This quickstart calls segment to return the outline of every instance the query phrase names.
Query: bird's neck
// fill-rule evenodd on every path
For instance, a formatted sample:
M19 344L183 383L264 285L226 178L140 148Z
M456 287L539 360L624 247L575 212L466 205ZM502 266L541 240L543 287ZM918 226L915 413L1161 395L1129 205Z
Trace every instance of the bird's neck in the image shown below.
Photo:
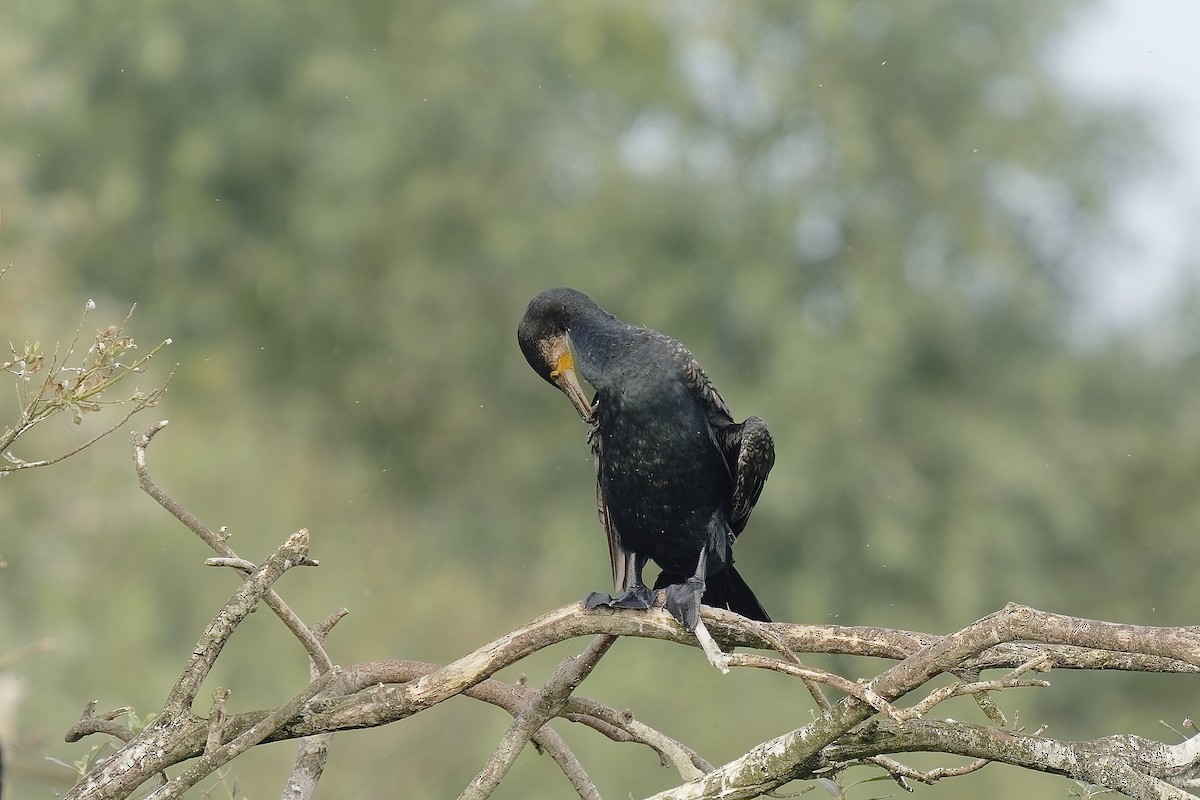
M673 355L667 345L670 340L652 331L612 320L612 324L585 327L572 333L572 342L577 352L577 365L582 376L597 392L601 399L619 403L644 395L654 401L673 402L676 392L683 390L678 370L674 369Z
M621 382L627 375L630 364L630 350L637 343L636 328L611 318L590 320L579 325L571 331L571 340L575 350L580 373L600 393Z

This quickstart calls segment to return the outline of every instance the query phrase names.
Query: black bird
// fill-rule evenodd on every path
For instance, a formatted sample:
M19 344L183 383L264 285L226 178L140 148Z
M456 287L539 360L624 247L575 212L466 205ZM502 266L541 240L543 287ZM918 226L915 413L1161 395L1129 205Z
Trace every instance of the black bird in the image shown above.
M608 538L614 583L622 592L618 597L592 592L585 601L588 607L649 608L654 594L642 581L642 570L649 559L663 568L653 589L666 588L666 608L689 629L697 627L700 603L731 610L752 619L770 621L768 614L733 565L732 545L745 526L774 462L774 444L765 422L756 416L736 424L722 396L686 347L666 335L622 322L600 308L590 297L573 289L557 288L542 292L530 302L518 330L518 342L527 361L541 377L566 394L589 427L588 439L596 461L598 510ZM589 404L575 374L576 369L596 391Z

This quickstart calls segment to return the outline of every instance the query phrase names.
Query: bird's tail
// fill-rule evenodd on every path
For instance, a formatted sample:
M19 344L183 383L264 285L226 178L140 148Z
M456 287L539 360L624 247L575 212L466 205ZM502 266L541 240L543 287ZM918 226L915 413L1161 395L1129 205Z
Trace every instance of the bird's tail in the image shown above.
M701 603L712 607L727 609L750 619L766 622L771 622L770 617L754 593L734 567L730 565L724 569L707 577L705 581L705 590ZM689 576L682 576L663 571L655 582L654 590L660 589L670 585L684 582Z

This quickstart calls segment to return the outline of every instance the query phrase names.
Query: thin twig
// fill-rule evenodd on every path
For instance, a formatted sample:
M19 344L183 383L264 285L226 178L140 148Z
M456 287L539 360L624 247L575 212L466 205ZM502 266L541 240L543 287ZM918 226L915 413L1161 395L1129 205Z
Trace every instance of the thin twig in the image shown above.
M67 459L92 446L102 439L110 435L122 427L136 414L148 408L153 407L165 392L171 376L175 373L172 371L164 385L147 396L145 401L136 403L134 408L128 412L116 422L99 433L70 450L55 457L34 461L24 461L10 462L11 466L0 468L0 474L33 468L49 466Z
M102 347L109 340L116 341L133 314L132 308L121 325L100 332L88 355L96 354L92 361L86 355L78 368L67 364L75 354L87 316L96 306L90 299L85 305L79 322L65 351L57 344L47 365L40 350L32 351L28 344L20 360L0 364L0 370L12 371L20 377L15 386L20 413L19 424L0 433L0 453L9 462L9 466L0 467L0 476L23 470L48 466L72 457L123 426L134 415L157 404L168 388L176 369L171 370L163 384L144 396L140 392L115 400L103 400L102 395L130 374L143 372L146 364L173 342L169 339L164 340L146 355L128 365L115 361L105 361L112 354ZM84 412L98 410L102 405L132 404L133 408L114 424L65 453L48 459L22 460L9 451L15 442L37 425L66 409L74 410L77 423ZM36 390L27 391L24 385L39 368L45 374ZM123 339L118 346L131 349L135 346L131 339ZM11 370L18 363L26 364L20 370ZM33 367L27 364L31 356L35 358Z
M95 716L96 701L92 700L86 704L79 720L68 731L65 738L68 743L77 741L88 735L96 733L103 733L114 737L123 742L129 743L134 737L134 732L128 727L114 721L113 717L109 715Z
M991 759L981 758L959 767L941 767L925 771L918 770L893 759L883 756L874 756L864 760L881 767L887 771L898 783L904 779L911 779L927 785L932 785L945 778L958 777L974 772L991 763ZM902 787L908 792L913 790L905 784L901 783Z
M755 624L756 631L764 641L779 653L790 663L798 667L808 669L806 665L781 637L776 634L768 625ZM817 706L822 713L827 712L832 708L832 704L829 700L818 682L807 677L801 678Z
M729 674L729 654L721 650L709 632L702 619L698 619L694 633L709 662L723 674Z
M598 635L580 655L565 658L554 671L541 691L537 692L525 708L512 723L493 752L492 756L460 796L460 800L486 800L496 788L532 735L562 709L571 693L591 672L599 661L615 642L617 637L609 635Z
M890 716L896 721L901 722L921 717L938 704L954 697L1013 688L1045 688L1051 686L1048 681L1035 679L1006 678L994 680L969 683L960 683L938 688L914 705L899 710Z
M794 664L755 654L735 653L730 655L729 665L772 670L797 677L815 684L823 684L856 698L878 711L901 722L902 712L870 689L869 685L857 682L826 671Z
M683 780L691 780L712 769L712 765L703 759L690 748L671 737L637 720L630 711L620 712L610 707L591 699L572 696L566 706L567 718L573 711L603 721L624 733L624 740L647 745L656 751L664 765L673 766Z
M169 693L164 709L165 715L176 716L185 713L190 709L201 684L207 676L229 637L244 618L251 613L270 586L287 570L301 561L306 556L309 544L308 530L301 529L290 536L238 588L204 631L179 679Z
M202 521L159 487L150 475L147 463L146 451L154 437L168 425L167 419L153 425L144 433L134 433L131 438L134 464L141 488L186 527L194 533L221 557L240 560L239 556L227 545L224 537L208 528ZM328 670L333 664L317 638L308 627L273 590L268 590L262 599L299 641L309 655L320 667L322 671Z

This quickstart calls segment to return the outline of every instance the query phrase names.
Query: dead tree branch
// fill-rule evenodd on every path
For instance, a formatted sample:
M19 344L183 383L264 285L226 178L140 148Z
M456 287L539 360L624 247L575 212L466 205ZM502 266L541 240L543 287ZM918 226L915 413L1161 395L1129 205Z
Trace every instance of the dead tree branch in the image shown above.
M302 739L298 747L294 764L284 788L280 796L280 800L309 800L314 794L328 757L328 752L333 736L332 732ZM346 609L342 608L332 614L311 630L319 643L323 645L325 638L335 625L350 612ZM322 665L310 656L310 680L315 680L323 674Z
M302 529L291 536L247 578L205 630L179 680L168 695L164 712L175 717L190 709L201 684L215 664L217 658L238 624L253 611L269 587L287 570L305 560L309 546L309 532Z
M460 800L483 800L491 795L534 733L561 711L573 691L592 671L598 662L617 640L613 635L600 635L595 638L582 654L564 659L552 674L542 690L536 693L516 716L487 763L460 796ZM574 776L573 785L584 785L588 790L580 795L586 797L599 797L585 774Z
M245 562L226 544L225 537L213 531L180 503L163 491L150 476L146 455L146 451L154 437L168 425L168 420L162 420L149 428L145 433L136 433L131 434L134 465L141 488L172 515L230 564L239 563L237 568L246 575L252 571L249 562ZM318 664L322 672L331 668L332 664L322 644L313 633L273 590L268 589L263 598L265 604L273 611L300 642L312 660Z
M839 738L837 743L824 749L817 771L884 753L915 752L940 752L1011 764L1032 770L1062 775L1115 790L1131 797L1189 799L1187 778L1180 779L1185 764L1196 766L1197 736L1173 747L1135 736L1123 735L1082 742L1068 742L968 723L930 720L914 720L899 724L883 720L873 721Z
M1194 667L1200 664L1200 627L1163 628L1119 624L1058 615L1012 604L915 652L868 683L875 692L892 702L940 674L956 671L991 647L1019 640L1031 640L1051 644L1130 652L1182 661ZM688 798L754 798L795 779L812 774L818 754L875 713L869 705L856 698L847 696L834 708L810 724L759 745L741 757L696 780L654 796L655 800L684 800ZM1079 766L1074 777L1138 797L1175 796L1150 793L1130 778L1135 769L1099 771Z
M687 634L665 611L588 613L575 603L545 615L444 667L415 669L409 662L370 662L345 668L326 698L310 702L303 713L277 727L264 742L385 724L404 718L460 693L483 697L491 674L536 650L575 636L603 633L676 640ZM843 744L856 726L877 713L869 704L848 695L813 723L755 748L740 759L657 797L754 797L797 778L818 776L834 762L852 760L848 757L832 757L825 748ZM878 695L895 699L903 694L901 680L909 681L914 689L954 664L954 658L972 658L974 649L995 638L951 635L946 645L919 651L911 661L901 662L869 683ZM1199 743L1192 741L1161 752L1163 777L1172 769L1183 781L1200 767ZM174 731L173 764L202 755L208 729L203 720L195 720L191 727ZM1027 766L1021 758L1000 758L994 749L951 748L940 739L925 737L931 751L952 753ZM236 736L260 723L271 712L263 711L230 715L225 728L226 736ZM1066 774L1123 792L1135 784L1116 773L1105 779L1092 769ZM862 757L918 750L893 737L894 746L862 751ZM710 626L731 624L728 612L705 609ZM140 765L146 780L166 765L147 762ZM566 703L562 714L587 713L587 705ZM994 627L995 614L963 630ZM884 732L903 731L924 720L913 719L894 729L881 728ZM518 713L530 699L520 698L508 707ZM738 777L751 769L759 770L753 782ZM1022 607L1012 607L997 614L1021 611ZM1022 741L1018 733L1004 741ZM988 689L997 689L995 681L986 683ZM719 788L710 782L724 780ZM637 739L650 744L647 736ZM802 758L795 754L812 751Z
M390 659L334 668L323 641L344 610L311 628L301 622L272 587L293 566L308 565L308 531L295 532L258 566L239 557L224 540L153 483L146 464L146 448L165 422L133 438L134 463L142 488L218 553L209 563L238 570L245 580L206 627L155 721L137 733L113 721L118 712L97 717L92 703L67 735L70 742L95 733L112 735L123 742L114 755L92 769L66 797L105 800L125 798L175 765L191 763L148 793L155 800L174 798L257 743L300 738L302 742L282 796L288 800L311 798L328 754L330 734L394 723L460 694L495 705L514 716L511 727L462 797L480 800L489 796L530 740L554 759L579 797L598 800L599 794L578 758L548 724L556 717L589 727L611 740L644 744L678 772L682 784L652 796L658 799L759 797L794 780L828 777L858 763L881 767L907 789L907 778L928 783L969 773L993 761L1085 781L1138 799L1181 800L1200 785L1200 734L1170 745L1127 734L1071 743L1011 728L990 695L1018 688L1047 688L1050 684L1029 674L1057 669L1121 670L1179 673L1184 681L1200 670L1200 626L1152 627L1070 617L1012 604L947 636L881 628L757 623L723 610L703 609L704 626L716 645L774 651L776 655L723 651L720 666L768 669L803 680L818 706L815 718L716 768L684 743L594 699L577 696L575 691L619 636L654 638L698 647L701 643L662 609L588 612L575 602L524 624L446 665ZM217 691L207 720L192 711L198 690L235 629L260 600L269 606L303 645L310 659L310 682L282 707L231 713L226 690ZM596 637L580 656L565 659L539 690L497 681L493 674L546 647L579 636ZM830 653L888 658L896 663L868 681L857 681L804 665L799 653ZM989 726L928 718L942 702L964 694L975 698L994 724ZM921 751L975 758L964 766L918 771L893 760L893 755ZM944 673L959 681L936 689L921 688ZM1001 678L981 678L986 669L1005 669ZM842 694L835 703L822 686ZM899 701L920 690L905 706Z

